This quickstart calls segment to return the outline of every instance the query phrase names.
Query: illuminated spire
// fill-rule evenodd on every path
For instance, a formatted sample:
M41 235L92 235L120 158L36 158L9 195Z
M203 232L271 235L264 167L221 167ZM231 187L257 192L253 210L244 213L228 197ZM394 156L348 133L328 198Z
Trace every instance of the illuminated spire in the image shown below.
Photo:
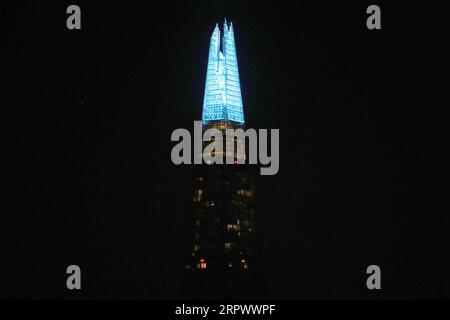
M224 28L222 42L222 50L220 50L220 31L217 24L211 37L204 98L202 120L204 124L210 121L215 121L219 120L228 121L233 121L242 124L244 123L243 107L241 93L238 68L236 50L232 22L229 27L225 18L224 23Z

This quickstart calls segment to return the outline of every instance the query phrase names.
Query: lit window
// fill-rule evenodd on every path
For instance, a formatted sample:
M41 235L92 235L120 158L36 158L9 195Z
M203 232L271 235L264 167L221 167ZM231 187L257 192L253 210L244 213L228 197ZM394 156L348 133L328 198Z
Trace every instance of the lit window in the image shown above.
M247 197L251 197L253 194L253 192L249 190L247 190L239 189L237 192L238 195Z
M224 247L226 248L224 249L230 249L235 245L232 243L225 243Z
M202 199L203 194L203 190L199 189L195 191L194 202L200 202Z
M207 207L215 206L215 201L206 201L205 204L206 208Z
M228 265L229 268L232 268L233 266L232 262L229 262Z
M194 245L194 251L199 251L200 250L200 246L198 245Z
M197 268L200 269L205 269L207 268L207 264L205 259L203 258L202 257L199 261L198 265L197 263Z
M248 262L247 263L246 259L241 259L241 263L243 268L246 269L250 268L249 267Z
M241 207L243 206L243 202L238 200L232 200L232 203L237 207Z
M228 226L227 224L227 228L228 230L232 230L239 231L240 230L240 226L238 225L233 224L229 224Z

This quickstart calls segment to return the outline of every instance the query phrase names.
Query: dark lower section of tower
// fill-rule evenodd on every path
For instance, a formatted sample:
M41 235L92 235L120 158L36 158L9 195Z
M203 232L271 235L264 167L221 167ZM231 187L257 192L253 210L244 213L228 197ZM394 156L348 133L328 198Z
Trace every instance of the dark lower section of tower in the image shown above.
M184 286L184 298L189 299L229 299L233 300L246 299L257 299L260 295L258 277L256 270L249 270L245 272L237 270L228 270L224 268L220 268L223 270L214 270L215 268L211 266L210 270L194 271L186 272L185 277L186 275Z
M184 289L184 297L194 299L246 299L257 298L259 294L259 283L257 254L254 204L255 194L253 175L246 165L204 165L196 167L195 187L193 199L193 222L190 235L188 240L190 244L185 266Z

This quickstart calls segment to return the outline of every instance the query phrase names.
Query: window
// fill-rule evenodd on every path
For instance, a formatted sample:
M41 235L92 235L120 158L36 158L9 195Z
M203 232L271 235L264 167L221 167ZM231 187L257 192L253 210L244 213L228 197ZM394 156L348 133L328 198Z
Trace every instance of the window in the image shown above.
M240 196L251 197L253 196L253 192L249 190L239 189L237 192L238 195Z
M225 249L232 249L234 247L234 243L225 243L224 245Z
M239 225L233 224L229 224L228 223L227 228L229 231L231 230L238 231L241 229Z
M207 264L205 259L203 258L202 257L199 261L198 265L197 263L197 268L200 269L205 269L207 268Z
M199 189L195 191L194 202L200 202L202 199L203 194L203 190Z
M215 206L215 201L207 201L203 204L207 207L210 207Z

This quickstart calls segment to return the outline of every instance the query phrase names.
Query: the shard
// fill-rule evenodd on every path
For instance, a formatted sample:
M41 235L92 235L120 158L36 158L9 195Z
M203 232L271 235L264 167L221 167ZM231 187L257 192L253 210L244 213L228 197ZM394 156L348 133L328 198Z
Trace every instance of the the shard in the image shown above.
M205 299L213 298L224 299L254 298L258 296L258 268L255 217L255 196L254 181L246 165L236 165L238 159L246 156L235 147L233 157L235 165L207 164L196 166L193 202L192 228L188 236L189 245L186 259L185 290L186 297ZM223 38L217 24L211 38L203 111L203 130L214 129L219 130L224 136L227 129L240 129L245 128L233 27L225 21ZM226 145L241 144L241 141L225 138L222 142Z
M217 24L211 37L209 53L202 118L203 124L206 124L211 121L232 121L240 124L244 124L244 117L238 67L233 25L232 22L229 26L225 19L223 30L223 36L221 39L221 32Z

